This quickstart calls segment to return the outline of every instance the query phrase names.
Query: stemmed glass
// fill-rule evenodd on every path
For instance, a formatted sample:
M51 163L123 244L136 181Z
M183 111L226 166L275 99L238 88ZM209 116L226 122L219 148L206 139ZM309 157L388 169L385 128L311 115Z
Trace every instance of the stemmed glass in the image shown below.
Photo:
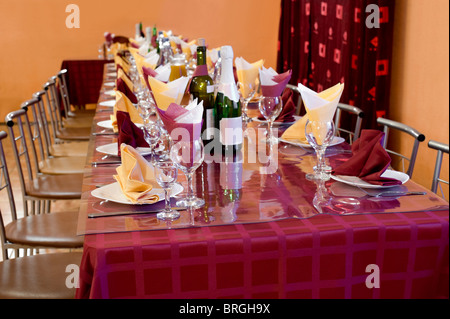
M272 127L275 120L281 112L283 105L281 96L276 97L262 97L259 101L258 106L261 113L267 121L268 123L267 139L266 139L268 143L273 144L278 144L278 139L273 136L273 132Z
M149 145L151 150L151 161L152 165L155 165L156 159L155 149L157 145L161 135L161 130L159 126L155 123L153 122L149 122L143 127L144 133L144 137L146 141Z
M156 163L155 167L156 175L156 179L159 185L164 189L165 195L165 209L161 212L157 214L157 218L161 220L174 220L180 217L180 212L174 211L171 207L170 198L172 185L174 184L177 179L178 175L178 170L171 161L162 161Z
M305 136L308 142L314 149L316 153L317 157L317 164L314 168L314 174L307 174L306 177L309 180L329 180L331 172L331 167L327 166L325 162L325 152L327 148L333 139L334 135L335 129L333 121L311 121L308 119L305 129Z
M187 178L188 185L186 197L176 202L177 206L188 207L202 207L205 203L204 199L195 197L193 187L193 174L197 168L201 165L204 159L204 146L201 138L194 140L182 140L177 142L171 147L170 156L176 167L180 169L185 174Z
M248 105L250 101L255 95L257 91L258 83L256 80L252 83L248 83L238 82L238 86L240 94L242 98L243 103L242 104L242 118L244 122L248 122L250 119L248 115L247 116L248 109Z

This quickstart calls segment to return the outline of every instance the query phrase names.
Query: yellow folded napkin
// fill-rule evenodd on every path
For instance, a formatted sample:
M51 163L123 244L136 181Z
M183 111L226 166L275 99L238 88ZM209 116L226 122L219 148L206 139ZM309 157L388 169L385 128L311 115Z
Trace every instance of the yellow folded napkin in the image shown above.
M305 133L305 129L306 123L308 119L308 114L305 114L303 117L298 120L292 125L283 133L281 137L282 139L294 142L298 142L303 144L307 144L309 142L306 140Z
M240 87L241 92L244 97L247 97L252 89L245 84L253 84L257 81L259 73L259 69L263 66L264 60L262 59L253 63L248 63L245 59L241 57L236 57L235 62L236 70L238 81L245 85Z
M124 43L117 42L112 44L111 43L110 50L114 57L115 56L116 56L119 51L125 50L127 49L127 45L128 44Z
M111 120L114 132L118 132L116 115L117 111L121 111L126 112L130 115L130 119L131 119L133 123L143 124L143 120L135 106L131 102L126 95L121 92L116 90L116 102L113 109L114 110L114 114L109 116Z
M158 187L158 185L154 175L154 170L151 164L145 159L132 147L123 143L121 146L121 158L122 164L116 168L117 175L113 176L119 184L123 193L132 203L139 204L151 204L159 201L159 196L154 194L148 194L151 190Z
M300 90L307 114L300 119L291 126L282 134L281 138L286 140L303 143L307 143L305 135L305 128L307 120L323 122L332 121L338 104L344 88L344 84L339 83L334 86L320 93L317 93L305 87L301 84L298 85ZM324 138L323 133L316 130L315 134L317 142L321 143L322 138Z
M188 77L181 77L175 80L168 83L167 84L151 76L148 76L148 80L153 96L154 96L157 107L165 111L171 103L181 104L189 79Z
M114 57L114 61L116 65L116 69L118 64L119 65L120 65L123 70L128 74L129 74L130 69L130 65L121 57L117 55L115 56Z

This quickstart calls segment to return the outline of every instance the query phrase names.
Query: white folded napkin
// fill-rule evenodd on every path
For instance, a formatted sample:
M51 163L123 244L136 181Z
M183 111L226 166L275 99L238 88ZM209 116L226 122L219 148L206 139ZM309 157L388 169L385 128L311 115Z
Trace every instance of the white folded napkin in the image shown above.
M311 121L332 121L343 91L344 89L344 84L339 83L334 86L320 93L317 93L314 91L301 84L298 85L308 116Z
M160 81L165 82L169 82L169 78L171 73L171 68L170 64L164 64L166 65L161 65L156 68L155 71L158 74L154 77Z
M152 91L157 107L165 111L171 103L180 104L186 90L189 79L188 77L181 77L175 80L168 83L165 83L153 77L149 76L148 81Z

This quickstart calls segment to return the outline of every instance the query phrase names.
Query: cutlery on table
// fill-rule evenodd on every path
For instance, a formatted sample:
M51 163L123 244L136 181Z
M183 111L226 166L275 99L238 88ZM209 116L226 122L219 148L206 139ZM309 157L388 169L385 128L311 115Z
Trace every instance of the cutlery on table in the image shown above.
M107 217L117 216L128 215L143 214L156 213L160 212L164 210L164 208L159 208L161 209L157 209L142 211L128 211L108 212L104 212L92 213L88 214L89 219L90 218ZM172 209L177 210L187 210L187 208L185 207L172 207Z
M379 192L375 194L374 193L370 193L365 190L357 185L355 185L355 186L367 195L371 197L396 197L405 196L420 195L424 195L428 194L426 192L414 191L389 191Z

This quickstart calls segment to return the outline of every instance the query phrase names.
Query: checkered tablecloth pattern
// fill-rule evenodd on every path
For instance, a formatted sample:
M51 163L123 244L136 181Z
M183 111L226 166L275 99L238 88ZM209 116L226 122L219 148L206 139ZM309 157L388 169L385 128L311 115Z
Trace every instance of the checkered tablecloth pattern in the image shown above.
M300 220L292 219L265 223L164 230L86 235L77 298L287 298L449 298L449 210L406 213L363 214L350 216L327 215L323 214ZM379 267L380 288L368 288L365 282L371 273L365 271L368 264L373 264Z

